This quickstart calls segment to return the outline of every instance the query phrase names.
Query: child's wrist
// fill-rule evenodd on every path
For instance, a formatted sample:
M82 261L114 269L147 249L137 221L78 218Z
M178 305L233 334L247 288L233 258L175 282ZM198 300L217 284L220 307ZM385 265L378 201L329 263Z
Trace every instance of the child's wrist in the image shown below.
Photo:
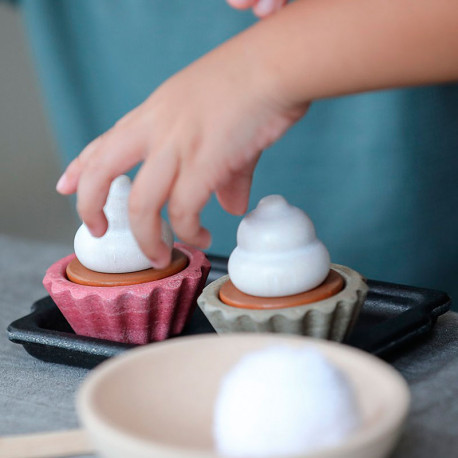
M237 38L237 44L248 57L247 59L250 73L257 92L265 99L275 105L283 111L291 111L302 110L310 104L310 100L303 96L305 92L304 84L304 80L302 80L299 88L293 83L298 81L294 76L295 72L294 63L288 53L288 48L282 51L283 56L278 56L278 47L269 45L272 38L271 32L268 27L260 26L262 27L255 26L248 30Z

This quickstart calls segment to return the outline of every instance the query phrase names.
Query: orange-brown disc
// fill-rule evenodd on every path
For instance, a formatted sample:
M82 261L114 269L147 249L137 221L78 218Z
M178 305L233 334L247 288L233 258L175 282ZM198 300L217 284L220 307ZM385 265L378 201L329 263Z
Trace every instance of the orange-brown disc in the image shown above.
M80 284L90 286L100 286L109 287L131 285L149 282L161 279L175 274L183 270L188 265L188 258L184 253L177 249L173 249L172 254L172 261L165 269L155 269L153 268L135 272L125 273L103 273L90 270L83 266L76 257L68 265L66 269L67 276L70 281Z
M246 294L237 289L230 280L224 283L220 290L219 295L221 301L228 305L240 308L253 309L279 309L308 304L329 298L342 290L344 286L345 282L342 276L335 271L331 269L327 277L323 283L317 287L306 292L290 296L276 297L259 297Z

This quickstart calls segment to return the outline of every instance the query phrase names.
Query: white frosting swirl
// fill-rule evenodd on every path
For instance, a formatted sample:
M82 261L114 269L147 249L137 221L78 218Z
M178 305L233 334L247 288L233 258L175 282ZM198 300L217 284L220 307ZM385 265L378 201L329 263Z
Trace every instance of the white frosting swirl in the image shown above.
M309 217L300 209L290 205L281 195L271 195L262 199L255 210L250 213L241 221L237 233L237 246L230 256L228 267L229 275L234 285L241 291L247 294L264 297L276 297L292 295L307 291L314 288L323 282L327 276L330 268L330 256L325 246L316 236L314 225Z
M127 273L147 269L152 267L150 260L143 254L131 231L128 216L128 203L131 186L130 178L122 174L112 182L104 211L108 221L108 230L101 238L93 237L84 223L75 234L74 245L75 253L81 264L94 271L108 273ZM173 244L173 233L168 223L162 219L162 238L170 248Z

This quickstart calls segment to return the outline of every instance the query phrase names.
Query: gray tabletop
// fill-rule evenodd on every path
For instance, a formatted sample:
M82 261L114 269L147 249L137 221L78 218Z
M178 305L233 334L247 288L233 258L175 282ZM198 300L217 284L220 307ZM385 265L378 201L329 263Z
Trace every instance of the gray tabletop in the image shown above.
M0 327L4 331L0 333L0 435L49 431L76 427L78 423L74 408L74 395L88 370L41 362L28 355L21 346L9 342L5 331L8 324L29 311L31 303L47 294L41 282L47 267L55 261L71 252L71 247L62 245L41 243L0 235L0 298L1 304ZM412 408L403 437L393 456L397 458L449 457L458 455L458 314L450 312L439 319L433 333L420 344L396 359L393 364L403 375L409 384L412 396Z

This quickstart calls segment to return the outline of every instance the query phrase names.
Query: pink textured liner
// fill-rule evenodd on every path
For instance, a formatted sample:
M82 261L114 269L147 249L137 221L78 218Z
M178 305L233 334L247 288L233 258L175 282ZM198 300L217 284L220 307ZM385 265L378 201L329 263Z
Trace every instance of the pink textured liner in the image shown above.
M210 264L203 252L176 242L174 246L188 256L189 264L184 270L172 276L156 281L135 285L108 287L96 287L77 284L67 280L66 268L70 261L75 258L74 253L56 262L47 270L43 283L52 298L75 332L80 335L127 343L144 344L153 341L161 341L171 336L180 334L196 306L196 301L204 286L210 269Z

